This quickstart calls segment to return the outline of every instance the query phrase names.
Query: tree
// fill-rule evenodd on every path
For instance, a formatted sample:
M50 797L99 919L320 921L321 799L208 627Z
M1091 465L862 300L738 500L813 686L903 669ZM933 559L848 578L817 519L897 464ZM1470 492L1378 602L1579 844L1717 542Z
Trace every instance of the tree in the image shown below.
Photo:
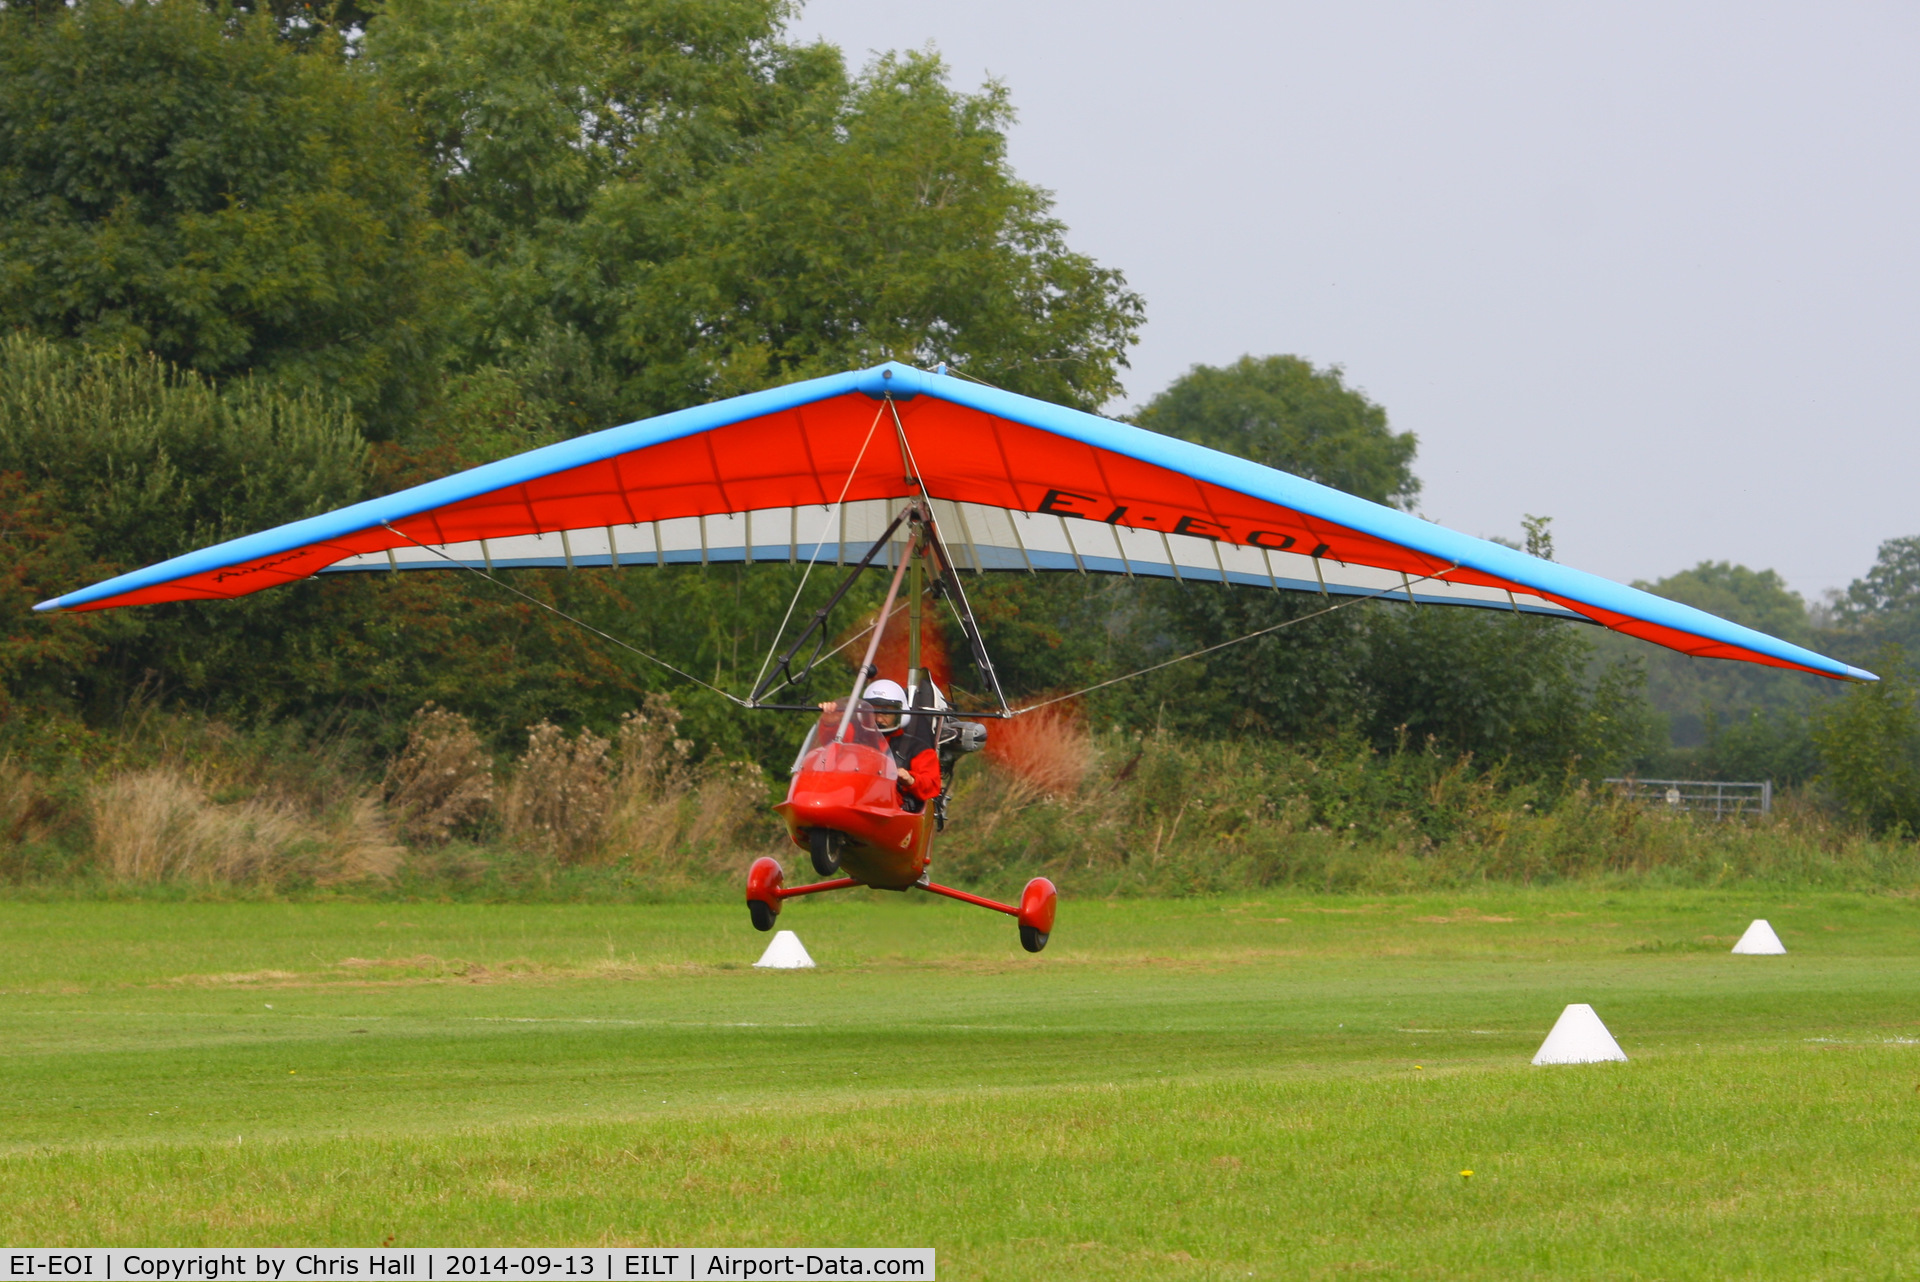
M784 44L782 0L585 0L569 5L396 0L370 11L295 0L81 2L0 9L0 319L32 333L0 350L0 471L18 472L20 516L8 529L12 595L59 592L86 580L643 413L887 356L964 364L978 376L1089 407L1109 399L1141 306L1117 275L1070 251L1044 193L1013 176L1005 158L1005 92L956 93L931 57L888 59L852 77L834 48ZM425 698L472 712L491 734L513 736L538 719L606 724L665 677L469 575L334 575L252 597L62 619L19 617L6 668L108 720L136 687L227 716L354 724L379 739ZM719 684L739 686L781 615L793 578L778 568L519 575L516 585ZM688 729L731 750L787 748L785 727L731 717L712 695L685 698ZM332 25L365 20L352 40Z
M216 12L225 9L248 14L264 13L272 16L283 40L304 47L341 37L357 39L378 6L380 0L202 0Z
M1385 410L1345 382L1344 371L1336 366L1319 369L1297 356L1278 355L1261 358L1245 356L1227 368L1196 365L1141 409L1133 419L1140 426L1243 457L1379 503L1408 508L1421 487L1411 468L1418 441L1412 433L1392 433Z
M272 653L287 626L280 602L252 602L237 611L175 606L66 618L34 617L26 608L103 577L363 497L369 476L368 445L341 406L311 393L292 394L239 379L219 389L207 379L147 357L123 357L15 334L0 339L0 474L15 477L17 510L8 527L16 609L5 616L3 647L17 654L67 654L73 667L58 681L39 679L42 692L56 688L88 705L113 707L151 673L180 685L196 669L218 685Z
M1143 309L1119 274L1069 250L1045 192L1017 180L1005 157L1011 105L998 85L969 96L947 86L944 67L930 55L887 57L850 77L836 48L782 43L786 6L771 0L591 0L558 8L519 0L479 6L443 0L395 0L368 28L367 58L416 114L436 178L435 205L480 268L467 312L466 361L516 370L519 383L566 407L553 420L580 429L892 357L928 366L942 361L995 384L1089 408L1111 399Z
M1521 774L1557 776L1573 765L1588 775L1619 768L1644 750L1649 729L1635 664L1592 664L1592 643L1582 630L1554 621L1487 612L1190 584L1129 584L1064 579L981 593L990 606L1016 619L1025 646L1003 670L1017 680L1064 669L1080 685L1283 625L1288 627L1104 690L1090 701L1099 719L1206 735L1257 735L1309 739L1343 731L1355 731L1383 752L1405 743L1502 762ZM1245 358L1223 369L1198 365L1135 415L1139 424L1347 490L1374 501L1408 505L1420 487L1411 467L1417 443L1411 434L1391 432L1385 411L1346 383L1339 369L1318 369L1296 357ZM1552 556L1548 518L1527 518L1527 551Z
M369 447L343 406L310 393L295 394L242 379L220 387L203 377L168 366L154 357L121 357L15 334L0 339L0 471L15 472L55 499L66 521L85 529L94 555L124 570L363 498L369 475Z
M1543 618L1382 603L1364 618L1371 651L1365 664L1370 700L1367 728L1377 745L1391 726L1395 735L1500 762L1526 776L1573 770L1590 778L1626 769L1650 749L1656 725L1644 695L1645 674L1635 658L1599 659L1587 629ZM1522 518L1526 554L1553 560L1552 517L1529 514Z
M770 133L708 183L656 210L639 187L611 186L585 223L590 262L616 264L611 308L576 320L607 339L635 370L641 396L649 405L741 391L894 358L922 366L949 363L968 375L1041 398L1092 409L1119 393L1118 375L1143 313L1120 274L1070 250L1045 193L1016 179L1007 161L1005 132L1013 114L1004 89L994 84L971 96L949 88L942 63L928 54L881 57L858 78L820 84L782 132Z
M1734 770L1772 759L1805 761L1804 750L1762 751L1758 742L1773 730L1804 746L1803 719L1829 692L1827 679L1734 661L1695 658L1613 633L1602 641L1602 652L1619 658L1642 658L1647 665L1649 695L1654 707L1667 719L1670 742L1676 747L1709 749L1722 735L1733 734L1746 746L1735 753L1729 743L1714 747L1697 761L1670 767L1712 775L1720 768ZM1818 648L1819 641L1804 599L1772 570L1755 571L1740 564L1708 561L1653 582L1636 581L1634 586L1797 644Z
M147 353L219 380L243 375L351 400L370 429L390 435L435 377L439 304L450 268L435 244L424 179L405 116L384 98L376 81L347 64L334 37L307 41L305 50L280 39L273 16L239 14L183 0L82 0L70 8L0 11L0 323L120 352Z
M35 603L97 575L100 567L86 556L85 537L60 518L56 504L43 492L32 488L21 473L0 471L0 618L8 622L0 634L0 722L20 700L43 708L61 701L72 673L90 663L100 650L100 620L83 617L41 623L29 613Z
M1841 636L1837 638L1848 652L1864 655L1888 644L1898 645L1911 653L1920 653L1920 535L1888 540L1879 547L1875 563L1861 579L1856 580L1834 601L1833 616Z
M523 0L474 5L455 0L387 0L363 41L366 62L411 113L433 175L433 203L471 256L508 277L538 265L540 249L584 217L608 184L632 184L659 200L706 180L718 167L733 161L769 121L789 114L812 82L838 71L838 53L823 45L796 50L777 41L787 6L779 0L577 0L561 6ZM522 289L532 283L507 279L496 283Z
M1846 617L1920 611L1920 535L1888 540L1880 546L1874 565L1863 578L1852 582L1838 605L1838 610Z

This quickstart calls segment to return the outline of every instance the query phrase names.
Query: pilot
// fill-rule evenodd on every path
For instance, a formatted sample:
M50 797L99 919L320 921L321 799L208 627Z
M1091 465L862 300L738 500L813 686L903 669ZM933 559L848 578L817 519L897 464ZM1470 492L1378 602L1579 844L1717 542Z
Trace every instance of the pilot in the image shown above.
M902 798L902 808L910 813L920 813L926 801L941 794L942 784L938 753L932 748L923 748L909 760L899 760L910 744L910 737L902 734L907 719L900 711L907 703L906 691L895 681L880 679L868 684L863 697L874 709L876 725L887 737L901 771L896 782Z

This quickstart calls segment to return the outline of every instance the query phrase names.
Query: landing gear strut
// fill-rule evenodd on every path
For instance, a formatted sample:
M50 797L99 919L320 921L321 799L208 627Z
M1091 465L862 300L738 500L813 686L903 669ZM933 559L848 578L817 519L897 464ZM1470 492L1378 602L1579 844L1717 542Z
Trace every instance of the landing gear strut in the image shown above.
M930 892L1004 913L1017 918L1022 946L1028 952L1037 953L1046 947L1053 926L1057 904L1057 890L1048 878L1033 878L1024 888L1020 905L1016 907L935 883L921 882L919 887Z
M1033 954L1045 949L1054 923L1058 893L1049 879L1036 877L1027 884L1017 907L928 881L915 883L920 889L1017 917L1021 947ZM783 899L862 885L854 877L845 877L797 887L785 887L781 864L769 857L756 858L749 872L746 897L753 926L761 932L773 929ZM819 851L821 831L816 829L810 833L813 850ZM833 854L837 868L837 849Z
M784 872L779 862L769 857L760 857L750 866L746 892L746 898L754 928L763 932L773 928L783 900L792 897L852 887L861 884L853 878L849 877L795 887L785 887Z

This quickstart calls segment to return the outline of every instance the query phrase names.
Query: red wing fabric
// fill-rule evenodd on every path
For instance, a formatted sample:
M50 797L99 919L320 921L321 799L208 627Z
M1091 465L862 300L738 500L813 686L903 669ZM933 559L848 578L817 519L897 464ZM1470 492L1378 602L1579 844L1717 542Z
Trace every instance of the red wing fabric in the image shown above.
M416 487L200 550L41 603L36 610L59 611L233 597L322 574L462 569L488 574L531 566L571 570L735 563L843 564L861 557L911 498L924 497L953 564L963 572L1099 574L1533 614L1594 623L1696 656L1739 660L1855 681L1873 674L1682 604L1446 528L1269 467L1107 419L946 376L891 364L754 392L561 442ZM880 559L893 565L899 533Z

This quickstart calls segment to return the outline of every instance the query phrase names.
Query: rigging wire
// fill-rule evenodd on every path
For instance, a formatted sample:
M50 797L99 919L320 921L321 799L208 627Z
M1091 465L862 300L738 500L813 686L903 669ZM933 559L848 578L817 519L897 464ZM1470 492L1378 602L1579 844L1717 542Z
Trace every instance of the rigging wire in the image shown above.
M1007 390L969 373L957 365L949 363L944 363L942 369L935 371L962 378L994 390L1006 391Z
M439 548L423 543L383 520L382 525L390 532L460 568L465 570L587 631L664 669L713 692L742 707L749 707L749 702L720 688L618 638L471 565L452 557Z
M868 634L874 626L879 626L880 620L876 619L875 623L859 629L839 645L814 660L816 664L822 660L833 658ZM909 608L903 603L894 608L885 621L890 625L903 612Z
M1300 624L1387 595L1397 595L1417 583L1437 578L1458 568L1460 562L1455 562L1446 569L1407 579L1405 584L1381 589L1370 594L1355 596L1347 600L1248 634L1172 658L1126 674L1065 694L1012 710L1012 715L1017 716L1078 697L1109 686Z
M842 505L889 402L883 400L836 500L828 511L826 521L814 543L814 547L800 582L774 635L752 688L757 692L777 651L785 629L791 619L821 552L825 535L831 527L833 515Z

